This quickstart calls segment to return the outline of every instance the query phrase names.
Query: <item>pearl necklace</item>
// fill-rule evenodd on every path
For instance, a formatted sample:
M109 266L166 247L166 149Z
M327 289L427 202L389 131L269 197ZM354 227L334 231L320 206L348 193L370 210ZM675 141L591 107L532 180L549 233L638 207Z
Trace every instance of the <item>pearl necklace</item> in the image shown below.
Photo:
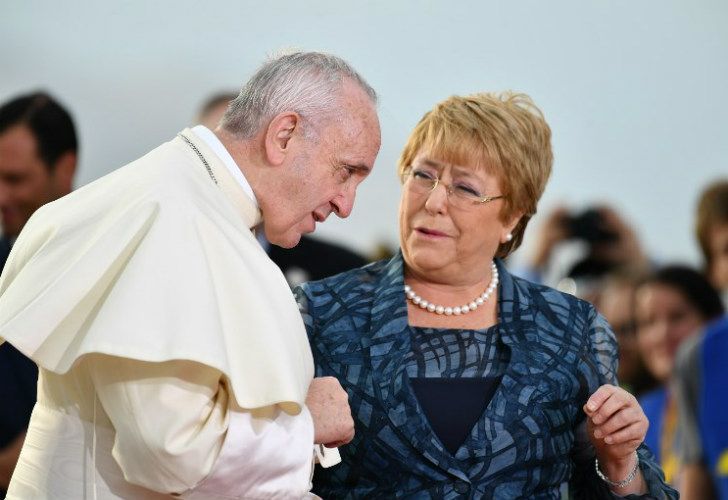
M414 292L409 285L404 285L404 291L406 296L412 303L429 312L433 312L440 315L456 315L467 314L483 304L492 294L496 290L499 280L496 264L492 261L491 266L491 272L492 276L490 284L484 292L468 304L454 307L447 307L429 302L424 299Z

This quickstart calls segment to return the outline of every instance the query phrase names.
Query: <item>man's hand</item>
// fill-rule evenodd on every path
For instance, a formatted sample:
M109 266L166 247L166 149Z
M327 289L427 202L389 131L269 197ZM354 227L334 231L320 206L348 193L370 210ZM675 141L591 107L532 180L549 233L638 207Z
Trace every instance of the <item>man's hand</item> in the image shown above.
M328 447L338 447L351 441L354 436L354 423L348 402L348 396L337 379L333 377L314 378L310 385L306 400L306 405L311 413L314 424L314 444L323 444Z

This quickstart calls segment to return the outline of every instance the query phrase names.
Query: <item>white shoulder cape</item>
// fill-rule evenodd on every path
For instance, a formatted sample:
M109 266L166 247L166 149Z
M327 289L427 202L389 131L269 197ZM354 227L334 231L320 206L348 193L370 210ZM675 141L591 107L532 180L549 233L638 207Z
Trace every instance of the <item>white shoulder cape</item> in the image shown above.
M313 373L312 356L298 308L283 275L262 249L249 229L260 222L260 214L217 156L189 129L182 132L197 148L211 167L211 174L190 146L178 137L132 163L36 211L15 244L0 281L0 342L6 340L45 369L64 374L84 354L99 353L145 361L191 360L216 368L228 378L237 404L245 409L290 402L288 411L297 412L303 404Z

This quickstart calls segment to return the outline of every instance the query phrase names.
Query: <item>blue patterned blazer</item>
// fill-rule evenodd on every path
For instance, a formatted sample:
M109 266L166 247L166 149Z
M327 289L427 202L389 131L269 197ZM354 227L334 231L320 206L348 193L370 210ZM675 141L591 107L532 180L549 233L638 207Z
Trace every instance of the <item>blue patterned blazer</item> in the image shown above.
M411 389L403 361L410 350L406 304L403 291L403 263L401 254L388 261L382 261L323 280L305 284L296 291L313 350L317 376L335 376L348 392L357 435L350 444L341 448L342 464L328 469L317 468L313 491L325 498L497 498L561 498L567 488L573 498L614 498L594 471L593 450L585 434L585 417L581 409L590 394L604 383L616 383L617 346L613 333L592 306L571 296L510 275L499 261L499 323L493 327L500 340L499 349L510 349L510 358L498 388L463 446L453 456L445 449L431 429ZM677 494L663 483L661 472L646 447L639 448L642 471L651 493L643 498L677 498Z

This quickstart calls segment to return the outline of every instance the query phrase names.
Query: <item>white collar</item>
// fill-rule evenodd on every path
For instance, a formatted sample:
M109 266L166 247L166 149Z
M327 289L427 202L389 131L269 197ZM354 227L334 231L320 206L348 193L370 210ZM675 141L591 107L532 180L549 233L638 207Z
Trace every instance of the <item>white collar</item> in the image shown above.
M241 170L225 147L216 135L210 129L203 125L197 125L191 129L198 137L204 141L223 162L235 180L239 183L242 188L250 197L255 205L256 209L259 209L257 199L251 187Z

